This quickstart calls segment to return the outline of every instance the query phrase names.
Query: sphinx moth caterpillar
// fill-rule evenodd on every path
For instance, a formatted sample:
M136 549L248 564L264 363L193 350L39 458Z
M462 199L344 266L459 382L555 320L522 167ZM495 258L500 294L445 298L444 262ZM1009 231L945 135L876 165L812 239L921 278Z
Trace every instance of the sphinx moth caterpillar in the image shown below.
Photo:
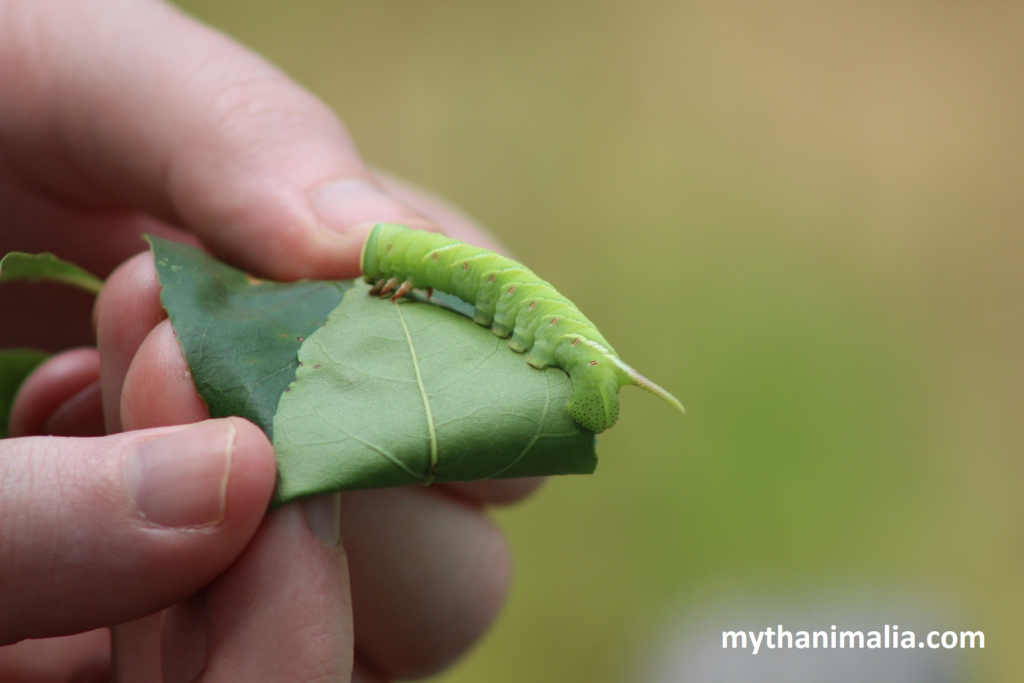
M474 320L502 338L511 336L507 345L514 351L527 354L527 363L536 368L556 366L568 373L573 383L573 393L567 406L569 414L585 428L598 433L614 425L619 413L618 389L633 384L653 393L683 412L683 406L675 397L622 362L611 346L574 304L525 266L509 258L441 235L396 224L378 224L372 229L363 246L360 263L365 280L373 285L369 293L384 296L392 293L393 302L413 289L437 290L453 295L475 306Z

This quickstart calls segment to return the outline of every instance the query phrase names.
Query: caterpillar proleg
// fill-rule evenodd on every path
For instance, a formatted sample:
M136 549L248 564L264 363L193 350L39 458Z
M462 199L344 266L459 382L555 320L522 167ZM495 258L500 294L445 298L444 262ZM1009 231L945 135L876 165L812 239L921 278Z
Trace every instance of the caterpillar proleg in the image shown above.
M378 224L372 230L363 246L360 263L366 281L373 284L371 294L387 295L393 292L392 301L413 289L435 289L455 296L475 306L474 321L489 328L499 337L510 337L508 344L513 351L526 354L527 363L536 368L556 366L568 373L573 383L573 394L567 406L569 414L585 428L598 433L614 425L619 413L618 389L623 386L636 385L662 398L682 412L684 408L675 397L622 362L611 346L575 305L525 266L509 258L441 235L396 224Z

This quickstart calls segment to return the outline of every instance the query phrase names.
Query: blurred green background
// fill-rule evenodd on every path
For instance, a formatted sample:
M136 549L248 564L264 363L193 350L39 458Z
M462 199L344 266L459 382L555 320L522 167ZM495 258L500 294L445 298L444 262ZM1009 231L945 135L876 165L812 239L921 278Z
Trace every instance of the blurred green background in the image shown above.
M635 645L669 607L739 594L774 595L855 587L916 593L960 614L954 627L985 630L988 648L971 659L979 680L1017 681L1024 670L1024 507L1022 485L1024 253L1024 4L1000 2L633 2L377 0L186 0L180 5L259 51L335 108L369 161L445 196L466 209L588 313L627 361L674 392L690 410L685 419L642 391L624 390L621 423L600 438L601 465L594 476L552 480L530 503L495 513L512 542L517 572L506 612L485 639L443 682L621 681Z

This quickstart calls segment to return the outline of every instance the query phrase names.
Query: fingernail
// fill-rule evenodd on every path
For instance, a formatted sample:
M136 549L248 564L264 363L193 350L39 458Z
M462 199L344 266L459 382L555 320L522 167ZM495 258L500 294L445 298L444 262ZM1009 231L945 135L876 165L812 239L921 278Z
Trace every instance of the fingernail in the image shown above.
M323 225L333 232L348 232L358 229L368 229L374 224L382 222L401 222L418 216L416 212L371 183L356 179L346 179L326 183L314 190L310 197L310 202L313 210Z
M310 528L317 537L327 546L334 547L340 544L340 493L333 493L305 499L300 503Z
M231 420L210 420L199 425L139 444L126 462L125 477L129 492L140 515L155 525L174 528L212 525L224 519L226 490L236 432Z

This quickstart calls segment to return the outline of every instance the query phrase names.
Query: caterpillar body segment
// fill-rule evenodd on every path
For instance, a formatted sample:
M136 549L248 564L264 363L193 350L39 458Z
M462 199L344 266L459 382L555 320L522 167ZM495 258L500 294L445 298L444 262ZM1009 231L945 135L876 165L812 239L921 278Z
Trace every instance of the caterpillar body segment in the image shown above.
M621 386L636 385L657 395L684 413L683 406L670 394L622 362L611 346L574 304L525 266L509 258L440 235L395 224L378 224L372 230L363 246L360 262L365 280L372 285L371 294L387 295L394 290L394 300L413 289L434 289L451 294L474 306L474 321L489 328L498 337L510 337L508 344L513 351L527 354L527 363L540 369L556 365L570 375L574 390L567 406L569 414L584 427L598 433L614 425L619 413L618 391Z

